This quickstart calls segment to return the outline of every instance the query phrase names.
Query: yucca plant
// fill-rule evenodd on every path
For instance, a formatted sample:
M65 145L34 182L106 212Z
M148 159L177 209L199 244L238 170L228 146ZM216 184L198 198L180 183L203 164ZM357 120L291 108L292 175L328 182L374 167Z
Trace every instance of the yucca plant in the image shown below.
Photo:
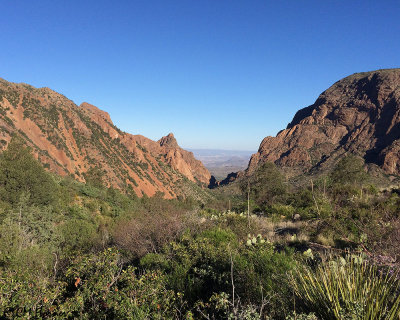
M399 288L400 282L398 273L385 270L363 260L361 256L347 256L325 262L313 269L303 265L299 265L291 277L294 292L300 303L304 304L308 310L314 312L320 318L325 320L334 319L375 320L380 319L391 320L400 319L400 299Z

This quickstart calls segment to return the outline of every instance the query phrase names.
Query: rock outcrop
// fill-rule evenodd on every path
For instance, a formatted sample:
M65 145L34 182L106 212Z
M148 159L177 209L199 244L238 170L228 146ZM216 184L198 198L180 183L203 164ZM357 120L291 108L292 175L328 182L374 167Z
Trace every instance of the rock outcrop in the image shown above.
M366 163L378 165L385 173L400 176L400 69L387 69L354 74L337 82L319 96L314 104L298 111L290 124L275 137L265 137L261 143L258 152L251 157L246 173L251 174L259 164L268 161L275 163L291 175L328 169L340 158L348 152L363 157Z
M30 85L11 83L0 78L0 148L5 149L13 134L19 134L33 150L38 159L50 170L60 175L72 175L76 180L84 181L86 172L92 167L100 167L104 173L104 181L106 185L123 189L131 186L138 196L145 194L151 196L158 192L162 192L166 198L191 195L189 191L188 182L206 187L209 183L211 175L201 162L195 159L192 153L180 148L172 133L158 141L154 141L140 135L134 135L123 132L114 125L108 113L88 103L82 103L79 107L64 96L48 88L35 88Z

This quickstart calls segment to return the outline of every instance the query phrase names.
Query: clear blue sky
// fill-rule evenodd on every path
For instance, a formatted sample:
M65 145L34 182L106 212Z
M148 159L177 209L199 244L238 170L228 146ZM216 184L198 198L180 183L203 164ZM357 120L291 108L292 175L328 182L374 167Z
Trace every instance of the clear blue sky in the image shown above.
M157 139L170 132L174 133L180 145L184 147L247 150L256 150L264 136L273 135L286 126L298 109L312 104L320 93L341 78L356 72L385 68L400 67L400 1L380 1L366 0L336 1L197 0L90 1L2 0L0 4L0 77L13 82L25 82L38 87L47 86L65 95L77 104L87 101L109 112L115 124L124 131Z

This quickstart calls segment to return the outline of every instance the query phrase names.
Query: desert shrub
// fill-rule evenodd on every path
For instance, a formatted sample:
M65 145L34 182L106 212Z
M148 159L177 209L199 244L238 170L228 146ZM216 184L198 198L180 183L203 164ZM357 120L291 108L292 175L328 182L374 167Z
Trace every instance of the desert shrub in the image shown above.
M261 320L261 314L258 307L250 304L244 305L239 301L232 300L229 295L225 292L221 292L212 295L210 299L206 302L198 301L195 306L197 310L201 315L203 317L207 319L224 319L247 320Z
M310 313L306 314L304 313L298 314L295 312L292 313L286 317L286 320L318 320L314 313Z
M126 319L159 319L174 318L175 312L174 305L176 297L174 293L166 289L164 276L158 272L147 272L139 276L133 267L123 268L119 254L116 250L106 249L103 253L79 257L65 273L66 291L59 306L58 314L70 318L76 318L98 319L103 318Z
M309 187L307 188L303 188L287 195L286 204L287 204L294 208L294 213L299 213L302 219L325 218L330 217L333 213L332 201L328 196L328 194L321 191L316 187L313 188Z
M325 263L320 264L315 270L304 265L299 265L293 274L292 279L293 288L301 306L306 311L313 312L322 319L397 319L400 312L399 280L398 275L390 270L381 269L374 265L367 262L360 256L347 256L346 258L332 259Z
M167 274L168 284L176 292L182 292L189 306L199 306L202 311L217 318L232 312L238 312L238 305L225 306L223 310L214 310L208 306L218 297L222 299L223 295L232 302L232 280L235 288L235 301L240 301L240 310L244 311L248 307L255 306L259 313L263 303L264 312L278 316L288 309L284 297L290 294L286 274L292 267L294 263L290 253L276 253L271 243L264 242L256 242L250 246L245 242L239 241L234 233L228 229L214 228L193 237L189 234L185 234L178 242L174 242L164 248L163 252L159 254L149 254L141 259L141 266L146 269L161 270Z
M54 301L59 297L61 286L49 286L49 278L37 277L29 272L23 272L9 269L7 270L0 269L0 319L39 319L50 318L51 311L56 309L53 305Z
M53 253L57 252L60 241L60 238L54 225L58 220L58 216L48 207L27 206L22 202L20 202L20 208L8 211L0 225L0 267L3 266L12 270L17 270L24 271L43 276L49 272L53 263Z
M287 205L279 203L278 203L271 205L270 210L271 214L273 214L286 217L287 218L292 218L292 217L296 211L296 209L291 205Z
M232 231L239 239L245 239L249 233L259 233L260 226L259 226L255 215L252 214L248 216L247 212L243 212L239 213L232 211L228 211L220 212L213 210L204 210L200 213L203 223L203 227L210 229L213 227L217 226L222 229L228 229ZM205 217L207 219L204 221ZM204 222L208 222L208 224ZM192 230L192 228L189 229Z
M95 224L86 220L73 218L66 221L59 227L62 239L60 246L65 254L70 254L74 255L81 252L87 252L94 248L100 241Z
M109 205L111 209L106 214L114 218L120 216L126 212L131 211L138 211L139 202L136 197L129 196L124 194L120 191L116 189L112 188L108 188L107 190L105 199Z
M384 257L389 258L394 261L397 261L397 258L400 252L400 218L395 218L384 222L377 225L375 229L366 228L364 233L367 247L377 255L386 256Z
M166 200L161 193L157 193L152 197L143 196L140 200L140 203L143 209L153 214L177 214L181 215L186 213L186 212L194 209L198 204L197 202L190 197L183 199L180 202L176 199Z
M250 222L246 214L233 214L231 215L226 215L226 219L225 220L221 225L222 226L229 229L236 235L238 239L245 239L249 233L258 233L259 226L257 225L257 221L251 217L250 218Z
M84 177L86 181L86 185L87 184L100 189L104 187L104 181L105 171L103 170L99 167L95 166L95 167L88 168L90 169L85 173L84 172Z
M158 272L148 272L138 275L134 267L126 267L122 265L119 254L116 250L108 249L101 253L78 256L56 282L48 278L38 278L27 272L3 271L0 267L0 319L42 319L46 318L57 319L159 319L172 319L177 318L177 311L180 306L179 297L166 288L165 276Z
M32 242L32 236L21 229L17 223L7 222L0 226L0 266L14 270L28 270L33 273L46 274L51 263L52 257L48 247L40 247L36 244Z
M117 224L114 230L114 243L131 257L135 258L139 258L150 252L158 252L163 246L165 244L177 238L182 232L184 226L181 215L175 214L162 214L151 212L153 213L144 213L139 216L125 220L124 218Z
M294 268L293 252L287 249L281 252L276 252L274 246L268 241L263 244L252 245L241 250L240 254L234 262L235 270L236 290L239 297L241 297L242 303L258 305L264 304L264 311L273 319L278 318L290 310L290 303L291 289L287 280L287 274Z
M297 208L306 208L314 206L314 202L311 190L307 188L301 188L301 189L289 194L287 199L287 203Z
M90 220L91 218L91 216L87 209L77 204L72 204L66 208L66 214L67 218L76 219Z
M176 292L182 292L191 306L198 300L203 299L207 301L214 292L230 291L230 252L232 252L233 240L235 236L232 232L219 229L205 231L206 232L193 238L190 234L186 234L177 242L172 243L164 249L162 254L146 256L141 259L141 266L146 269L160 269L167 273L168 281L171 288Z
M93 198L97 198L101 196L102 192L103 191L99 188L90 184L85 184L81 186L80 193L85 196Z
M330 195L333 201L342 207L351 205L353 201L359 197L362 189L355 185L349 184L334 184L330 190Z
M42 207L27 205L29 198L21 198L21 199L16 208L7 211L4 218L3 223L8 224L12 223L18 226L21 232L26 235L26 242L42 245L43 244L49 244L55 239L54 247L58 244L55 238L55 224L60 221L60 216L49 207Z

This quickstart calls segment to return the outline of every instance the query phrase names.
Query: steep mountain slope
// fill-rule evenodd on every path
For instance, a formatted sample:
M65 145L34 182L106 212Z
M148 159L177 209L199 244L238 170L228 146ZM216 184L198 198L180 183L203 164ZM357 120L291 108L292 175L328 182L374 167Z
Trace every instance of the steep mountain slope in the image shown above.
M123 132L113 125L109 114L88 103L82 103L79 107L64 96L47 88L36 89L30 85L11 83L0 78L0 146L3 150L10 140L13 133L17 133L24 138L31 147L38 158L48 169L61 175L71 175L84 182L86 172L93 167L101 168L104 172L104 180L107 185L119 188L131 187L140 197L143 193L150 196L158 192L162 192L166 198L190 195L190 181L203 185L208 185L211 175L202 163L194 158L193 154L180 148L172 133L156 142L140 135L133 135Z
M388 69L354 74L337 82L319 96L314 104L298 111L290 124L275 137L268 137L264 138L257 153L252 156L247 169L248 174L254 171L259 164L268 161L274 162L292 175L311 171L328 169L334 162L347 153L355 154L364 158L367 164L378 165L385 173L400 176L400 69Z

